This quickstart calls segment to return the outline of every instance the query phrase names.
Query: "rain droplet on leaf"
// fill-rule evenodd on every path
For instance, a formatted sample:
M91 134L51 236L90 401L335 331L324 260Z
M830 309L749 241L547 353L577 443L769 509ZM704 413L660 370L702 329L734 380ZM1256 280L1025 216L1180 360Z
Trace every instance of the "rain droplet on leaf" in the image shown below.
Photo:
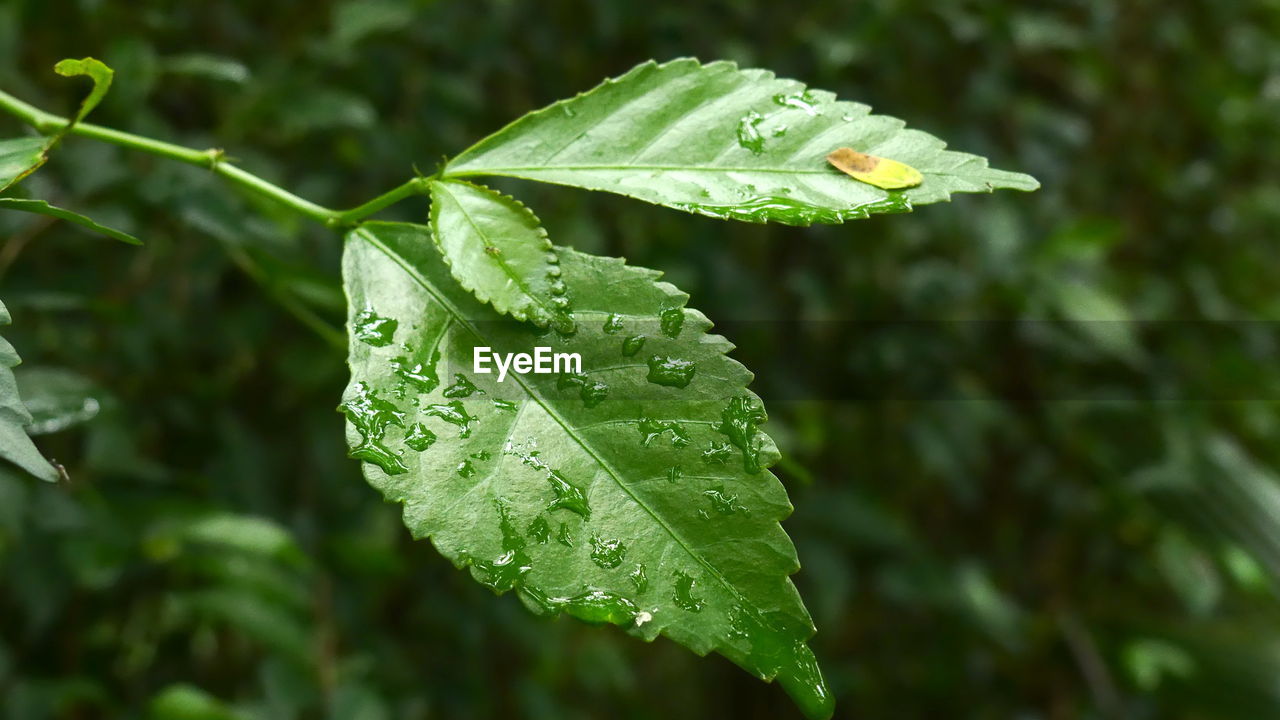
M391 344L394 338L394 334L398 326L398 321L380 316L374 312L372 308L366 308L353 319L353 333L356 338L369 345L376 347L381 347Z

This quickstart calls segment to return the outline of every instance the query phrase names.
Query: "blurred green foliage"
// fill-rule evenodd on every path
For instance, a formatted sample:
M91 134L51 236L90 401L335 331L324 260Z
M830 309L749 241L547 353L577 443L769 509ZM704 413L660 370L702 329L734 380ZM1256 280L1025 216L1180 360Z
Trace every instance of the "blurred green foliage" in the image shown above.
M197 147L222 146L248 168L329 206L356 205L523 114L648 59L692 55L768 68L863 102L1043 182L1040 193L965 197L915 213L812 229L720 223L615 198L518 182L502 186L538 210L555 241L663 270L730 334L770 408L796 513L786 524L805 566L796 579L820 629L814 645L846 715L871 718L1258 718L1279 715L1280 440L1274 259L1280 255L1280 2L924 2L415 2L203 3L4 0L0 5L0 86L51 111L70 112L84 89L50 72L58 58L96 55L118 71L95 121ZM0 718L525 718L794 717L783 695L717 658L697 659L666 640L641 645L613 630L532 618L513 597L496 598L409 536L343 453L342 420L333 410L346 377L341 354L308 324L342 322L338 236L229 188L204 171L69 137L27 190L142 237L142 250L104 242L46 218L0 216L0 291L16 322L5 333L26 360L24 394L45 400L40 447L67 466L72 484L52 487L5 470L0 476ZM426 200L412 200L386 216L423 221ZM0 117L2 136L18 135L18 123Z

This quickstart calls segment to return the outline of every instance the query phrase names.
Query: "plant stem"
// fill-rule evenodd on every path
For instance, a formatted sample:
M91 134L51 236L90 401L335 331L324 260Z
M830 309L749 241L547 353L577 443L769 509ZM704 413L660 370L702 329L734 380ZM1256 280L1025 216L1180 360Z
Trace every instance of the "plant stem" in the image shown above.
M220 149L198 150L89 123L77 123L69 129L70 134L91 138L209 169L213 172L250 191L273 200L306 216L332 227L351 225L411 195L424 192L427 184L425 178L415 178L357 207L344 211L329 209L300 197L228 162ZM43 134L52 134L67 127L69 120L43 111L0 90L0 109L17 117Z

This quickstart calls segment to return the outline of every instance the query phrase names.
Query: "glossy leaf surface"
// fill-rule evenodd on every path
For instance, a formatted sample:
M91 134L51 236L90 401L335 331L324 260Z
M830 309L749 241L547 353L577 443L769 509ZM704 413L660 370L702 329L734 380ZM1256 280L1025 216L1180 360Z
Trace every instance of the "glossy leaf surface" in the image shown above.
M998 188L1034 190L1039 184L1028 175L991 169L983 157L946 150L943 141L891 117L871 114L871 108L757 69L740 69L729 61L703 64L693 59L679 59L664 64L646 63L583 94L526 115L460 154L445 169L446 176L509 176L617 193L673 208L721 218L802 225L839 222L884 212L905 212L914 206L946 200L956 192L989 192ZM853 180L826 163L827 154L842 146L914 167L924 177L918 186L902 190L887 190Z
M444 555L498 593L514 589L535 613L564 612L589 622L612 623L647 641L663 634L701 654L717 651L754 674L779 681L810 717L830 716L831 700L806 641L814 633L810 618L788 576L799 569L795 550L778 522L792 512L784 487L767 469L778 457L772 441L758 429L766 418L758 398L746 389L752 374L724 354L733 346L708 331L712 323L684 305L688 297L649 270L560 248L562 276L573 296L576 333L560 335L503 317L456 285L420 225L369 222L347 235L343 276L350 302L352 379L343 401L352 456L363 459L366 478L389 500L404 504L404 521L416 537L428 537ZM509 375L504 382L473 372L474 349L480 345L503 353L532 352L535 345L582 355L581 373Z
M431 235L457 281L482 301L489 303L501 313L545 327L550 324L563 331L571 331L574 325L566 313L570 305L556 253L537 217L518 201L487 188L459 181L431 182Z

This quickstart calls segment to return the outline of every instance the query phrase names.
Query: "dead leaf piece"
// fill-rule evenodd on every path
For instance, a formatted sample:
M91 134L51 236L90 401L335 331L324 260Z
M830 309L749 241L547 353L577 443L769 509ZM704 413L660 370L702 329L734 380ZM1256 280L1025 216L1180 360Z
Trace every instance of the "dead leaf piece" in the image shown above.
M858 180L888 190L911 188L921 184L923 177L919 171L910 166L895 160L875 156L859 152L847 147L841 147L831 152L826 158L831 165Z

